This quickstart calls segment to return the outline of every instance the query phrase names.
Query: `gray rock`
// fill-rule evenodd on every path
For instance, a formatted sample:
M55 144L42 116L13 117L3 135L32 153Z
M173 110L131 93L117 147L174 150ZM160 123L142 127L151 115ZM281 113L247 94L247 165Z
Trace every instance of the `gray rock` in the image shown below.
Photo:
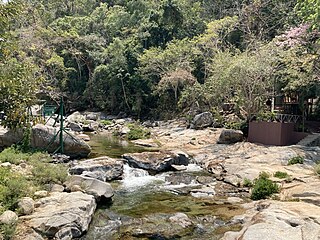
M60 128L56 128L40 124L36 124L32 129L31 140L31 147L39 149L44 149L51 153L56 151L60 145L59 144L59 137L56 137L55 141L52 141L56 135ZM80 139L79 140L76 136L72 136L68 134L64 133L64 153L72 157L87 157L91 150L90 146ZM14 144L20 142L23 136L23 133L21 129L15 130L15 131L1 128L0 131L0 148L4 147L8 147Z
M86 117L79 112L77 112L79 111L75 112L68 116L67 119L68 122L78 123L82 123L85 122L86 118Z
M54 186L53 184L50 190L52 192L63 192L64 191L64 187L63 186L58 184L54 184Z
M83 126L83 130L87 132L93 132L99 130L100 126L98 122L91 121L90 123ZM89 121L91 120L86 120Z
M225 129L221 132L221 133L219 137L218 143L223 144L229 144L243 141L243 132L239 130Z
M80 123L71 122L67 125L68 127L69 128L73 131L78 132L82 132L83 130L83 129Z
M72 231L73 232L78 235L82 235L81 234L77 228L65 227L67 228L64 228L60 230L55 234L55 238L61 240L71 240L73 236L73 235Z
M227 232L222 239L225 240L241 239L246 240L253 240L260 239L258 240L282 239L299 240L303 239L310 240L318 240L320 235L320 229L319 218L320 208L314 205L302 202L285 202L267 201L257 202L255 212L251 209L245 214L243 219L246 221L243 228L240 232Z
M39 197L44 197L48 196L48 192L44 190L39 190L41 191L36 191L34 194L34 196Z
M22 214L27 215L31 215L34 210L34 200L32 198L28 197L23 197L25 198L20 199L18 203L19 208L20 208Z
M202 129L206 127L212 126L214 120L212 114L209 112L206 112L199 114L195 116L192 122L191 128L198 129Z
M185 153L180 151L163 151L161 152L148 152L128 154L124 154L123 157L128 163L131 167L140 168L149 171L155 172L159 172L168 171L173 169L172 165L188 165L190 161L190 157Z
M65 181L66 188L71 190L73 186L80 186L81 190L88 194L93 195L97 201L104 200L110 200L113 195L114 195L113 190L110 184L96 179L77 175L74 175L70 177L70 178L66 183Z
M99 112L89 112L87 113L86 114L86 118L87 120L91 120L95 121L99 120L101 113Z
M68 193L60 193L56 192L51 194L51 196L40 199L37 204L40 207L37 207L32 215L22 216L21 218L24 229L32 228L37 232L46 236L51 239L51 238L56 237L56 239L72 239L70 238L58 238L56 234L60 237L67 236L70 232L72 238L78 238L86 232L93 215L96 208L96 205L94 197L80 192Z
M18 217L16 213L12 211L8 210L4 212L0 217L0 223L7 224L13 224L17 222L18 221Z
M121 135L125 135L129 133L130 131L130 129L126 126L125 126L121 128L120 133Z
M175 215L169 218L169 221L173 223L177 224L184 228L185 228L189 227L193 225L193 223L187 215L183 213L176 213Z
M123 170L123 161L118 160L107 157L98 157L100 158L88 159L90 160L81 161L77 163L69 169L69 173L73 175L82 175L92 177L98 179L102 181L108 181L112 180L121 179L122 178Z
M77 137L85 141L90 141L90 136L89 136L86 134L78 134Z

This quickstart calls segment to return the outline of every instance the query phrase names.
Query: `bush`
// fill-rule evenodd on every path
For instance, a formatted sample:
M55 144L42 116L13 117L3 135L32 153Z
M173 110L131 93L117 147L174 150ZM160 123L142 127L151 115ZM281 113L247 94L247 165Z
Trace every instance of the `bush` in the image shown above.
M112 121L110 120L101 120L100 123L101 125L106 126L113 124L112 123Z
M318 165L315 165L314 169L316 174L320 175L320 164L316 164Z
M256 200L265 199L275 193L277 193L279 192L279 188L277 184L273 182L269 179L267 178L265 173L264 172L258 176L260 177L254 181L254 184L252 189L251 198L252 200Z
M130 130L128 134L127 135L128 140L132 140L143 139L149 138L151 133L150 132L149 130L144 128L144 127L134 124L129 124L128 127Z
M12 164L21 164L19 163L23 160L27 160L29 159L29 155L25 153L23 153L19 151L12 147L11 147L3 150L0 154L0 162L9 162Z
M67 167L63 165L58 165L40 162L36 162L34 161L32 165L33 165L33 167L32 172L34 181L41 185L52 183L62 184L62 183L66 181L68 175L67 172Z
M10 169L6 168L0 168L0 201L4 209L8 209L14 211L18 206L18 202L20 198L27 196L31 193L30 192L29 190L32 185L24 176L14 173L11 172Z
M289 175L285 172L278 171L274 173L274 177L282 179L289 177Z
M2 234L3 238L3 240L8 240L12 239L13 235L14 236L16 228L16 224L0 224L0 233Z
M243 184L244 187L252 187L253 185L252 181L249 179L245 178Z
M304 162L304 158L301 156L297 156L296 157L292 157L290 160L289 158L288 165L300 164L303 164Z
M24 153L21 151L13 147L11 147L4 149L0 154L0 162L9 162L12 164L16 164L16 165L21 163L21 161L42 161L49 160L50 158L50 156L46 153L39 152L29 153Z

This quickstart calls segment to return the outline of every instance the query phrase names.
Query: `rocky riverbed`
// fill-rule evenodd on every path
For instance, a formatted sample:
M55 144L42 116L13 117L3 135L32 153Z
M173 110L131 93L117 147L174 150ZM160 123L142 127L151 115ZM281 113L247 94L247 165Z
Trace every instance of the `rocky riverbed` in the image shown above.
M212 127L201 129L188 129L185 121L169 121L148 124L151 135L150 139L132 141L137 145L145 147L142 153L127 153L118 158L103 157L71 162L69 172L72 176L64 186L56 187L34 202L34 209L23 216L19 217L17 239L27 236L31 239L44 239L48 238L65 239L79 238L86 239L228 239L319 239L320 203L319 177L314 173L314 166L319 159L320 147L289 146L283 147L266 146L240 141L242 137L240 133ZM280 187L280 192L271 199L256 201L249 200L250 189L244 186L244 181L256 179L262 171L272 175L277 171L285 172L289 175L286 179L271 177ZM114 124L103 129L96 128L100 138L113 131L112 125L119 131L125 128L126 120L116 120ZM304 164L288 165L288 160L299 155L305 159ZM190 165L197 169L190 171Z

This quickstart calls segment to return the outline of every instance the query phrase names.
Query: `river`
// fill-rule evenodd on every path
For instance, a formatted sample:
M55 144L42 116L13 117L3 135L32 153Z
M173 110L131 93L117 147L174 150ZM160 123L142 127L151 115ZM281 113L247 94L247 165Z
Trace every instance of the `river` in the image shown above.
M233 216L241 214L243 210L239 205L227 203L226 197L220 196L216 196L214 189L216 182L214 181L208 185L213 189L211 193L202 194L194 190L204 187L207 184L200 183L199 178L210 178L211 175L195 164L190 164L185 170L177 172L168 172L155 175L150 175L147 171L140 169L132 168L128 165L124 165L124 174L122 180L111 182L115 192L112 202L103 206L99 206L95 214L87 234L81 240L116 239L212 239L220 239L224 232L231 230L239 230L240 224L234 221L229 221ZM120 157L121 154L129 152L139 152L146 151L146 149L134 146L130 143L113 138L108 138L99 136L93 138L92 144L94 156L106 155L112 157Z

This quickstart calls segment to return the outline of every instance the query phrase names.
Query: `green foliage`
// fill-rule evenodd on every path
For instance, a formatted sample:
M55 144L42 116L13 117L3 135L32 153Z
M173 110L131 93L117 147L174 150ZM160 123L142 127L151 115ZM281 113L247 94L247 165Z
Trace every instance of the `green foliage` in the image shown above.
M320 2L317 0L298 0L295 9L300 16L307 22L311 23L313 28L318 28L319 30L320 24L319 25L320 20Z
M318 163L319 164L315 165L314 169L316 174L320 176L320 164Z
M14 223L10 224L0 224L0 233L3 237L4 240L8 240L12 239L15 233L16 229L16 224L12 224Z
M149 130L139 125L135 124L129 124L128 126L130 130L128 134L127 135L128 140L132 140L143 139L149 138L151 133L150 132Z
M297 156L290 158L288 161L288 165L301 164L305 163L304 162L304 158L301 156Z
M107 126L112 124L112 121L110 120L101 120L100 123L101 124L104 126Z
M269 175L267 173L263 172L259 175L258 179L255 179L252 190L251 195L251 199L254 200L258 200L267 198L271 196L272 194L277 193L279 192L279 188L277 184L268 179Z
M274 177L282 179L284 179L289 177L288 173L279 171L278 171L274 173Z
M250 179L244 178L243 185L245 187L249 187L249 188L253 187L253 183Z
M28 153L22 152L19 148L11 147L3 150L0 154L0 162L9 162L12 164L19 164L23 161L29 162L44 161L48 160L50 157L48 154L39 152L32 153Z
M68 176L67 171L67 167L62 165L58 165L37 161L32 162L33 167L32 172L33 176L33 180L37 183L41 185L52 183L53 183L61 184L66 181Z
M30 194L29 189L30 185L26 178L16 173L12 173L9 168L2 168L4 167L0 168L0 201L5 209L9 209L14 211L17 208L18 204L18 200L23 197L27 196Z
M26 107L34 103L34 99L40 88L53 98L61 94L68 95L73 109L86 107L104 110L116 114L122 111L134 116L173 117L178 111L185 112L196 106L201 110L219 109L224 102L233 102L237 107L237 111L243 113L243 118L248 118L264 109L265 100L273 93L273 83L279 80L279 89L289 92L301 91L299 98L303 102L306 97L315 97L319 95L317 78L319 77L317 35L313 33L307 38L289 30L291 26L299 26L301 20L296 13L317 28L319 20L319 1L272 0L268 1L220 0L216 1L184 0L150 0L106 1L84 0L61 1L29 0L23 2L14 0L0 5L0 111L4 111L7 117L3 124L12 128L28 124L29 120L25 112ZM292 39L300 41L300 46L282 45ZM282 35L287 35L287 40L280 42L273 39L286 38ZM292 11L296 5L296 12Z

